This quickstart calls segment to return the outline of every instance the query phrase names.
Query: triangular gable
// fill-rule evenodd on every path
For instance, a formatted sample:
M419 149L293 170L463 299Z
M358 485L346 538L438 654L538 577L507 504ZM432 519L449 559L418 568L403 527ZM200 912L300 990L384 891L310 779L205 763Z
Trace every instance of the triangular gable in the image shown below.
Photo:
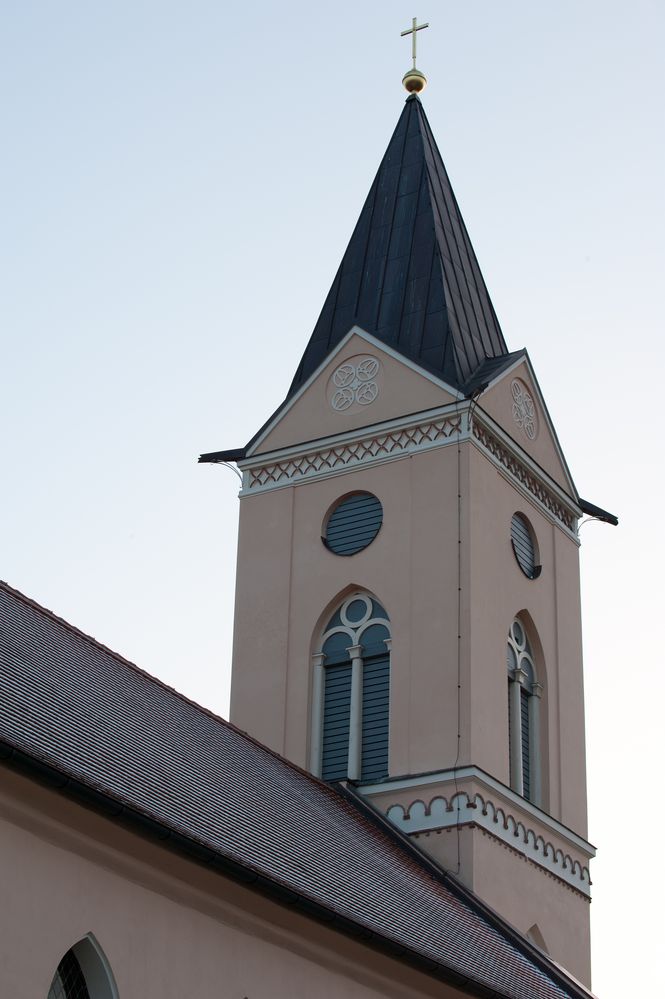
M576 499L578 495L541 391L528 355L525 350L519 354L514 363L500 372L487 386L479 397L479 404L520 447L525 451L570 495Z
M463 397L448 385L355 325L319 366L297 393L285 402L248 447L247 456L274 450L328 437L402 416L448 404Z

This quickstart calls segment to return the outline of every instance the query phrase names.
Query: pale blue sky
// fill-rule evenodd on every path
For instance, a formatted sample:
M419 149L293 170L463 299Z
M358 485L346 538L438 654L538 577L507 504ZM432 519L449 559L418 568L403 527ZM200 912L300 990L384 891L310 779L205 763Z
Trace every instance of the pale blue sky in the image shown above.
M409 43L398 35L416 13L432 26L420 35L419 64L431 81L423 98L510 349L528 347L581 495L620 514L619 530L592 523L582 529L591 839L600 847L593 874L594 986L603 999L657 991L663 875L656 850L665 808L661 802L663 659L661 639L663 538L658 505L663 492L660 387L664 359L662 309L665 156L662 113L665 4L660 0L467 1L414 8L389 0L323 5L257 2L239 9L223 2L19 2L0 10L1 245L0 300L2 433L2 577L192 697L227 714L238 482L228 470L195 464L198 452L242 445L282 400L402 107L401 76L409 64Z

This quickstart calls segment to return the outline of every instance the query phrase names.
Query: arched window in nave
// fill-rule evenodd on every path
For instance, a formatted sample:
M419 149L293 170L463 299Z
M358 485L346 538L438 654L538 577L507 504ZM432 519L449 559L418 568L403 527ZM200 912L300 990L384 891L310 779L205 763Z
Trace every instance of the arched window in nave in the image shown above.
M118 992L109 966L105 956L92 934L88 934L73 947L66 952L59 963L48 992L47 999L118 999Z
M52 982L48 995L48 999L90 999L90 994L79 962L71 948L61 959Z
M534 658L524 623L518 616L510 626L507 643L508 695L510 766L510 784L513 789L538 806L541 802L540 719L540 699L543 687L538 681Z
M369 593L355 592L345 600L330 619L322 635L313 659L314 670L311 769L325 780L349 779L366 781L379 780L388 775L389 701L390 675L390 624L384 608Z

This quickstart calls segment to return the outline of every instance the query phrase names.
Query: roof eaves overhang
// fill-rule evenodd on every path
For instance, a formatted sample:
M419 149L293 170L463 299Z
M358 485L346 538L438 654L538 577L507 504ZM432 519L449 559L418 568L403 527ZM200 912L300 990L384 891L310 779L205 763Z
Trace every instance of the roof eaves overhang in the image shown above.
M579 503L582 511L593 519L607 523L613 526L618 526L619 521L617 516L585 500L580 497Z
M513 369L526 355L526 348L518 351L511 352L502 358L500 357L488 359L480 365L475 374L470 377L462 386L462 390L467 398L474 398L486 391L503 378L507 371Z
M199 456L198 463L235 463L245 458L246 448L235 448L214 452L204 453Z
M481 999L511 999L506 993L495 990L384 935L359 921L351 920L334 909L290 889L286 884L265 875L260 870L215 850L177 829L155 819L138 809L100 790L42 759L0 738L0 762L113 821L117 822L134 832L196 862L211 868L217 873L260 893L272 901L291 907L345 935L407 964L419 971L443 981ZM589 999L590 992L573 992L574 999ZM357 795L347 796L357 807Z

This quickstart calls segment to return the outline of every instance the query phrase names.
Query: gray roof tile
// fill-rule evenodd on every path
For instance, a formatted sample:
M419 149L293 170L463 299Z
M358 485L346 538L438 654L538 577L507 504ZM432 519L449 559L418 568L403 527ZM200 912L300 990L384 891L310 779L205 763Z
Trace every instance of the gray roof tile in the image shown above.
M470 991L526 999L588 995L529 954L529 946L476 906L454 880L437 869L343 792L312 777L220 718L198 706L6 585L0 582L0 742L159 823L166 828L340 916L415 955L470 980Z

